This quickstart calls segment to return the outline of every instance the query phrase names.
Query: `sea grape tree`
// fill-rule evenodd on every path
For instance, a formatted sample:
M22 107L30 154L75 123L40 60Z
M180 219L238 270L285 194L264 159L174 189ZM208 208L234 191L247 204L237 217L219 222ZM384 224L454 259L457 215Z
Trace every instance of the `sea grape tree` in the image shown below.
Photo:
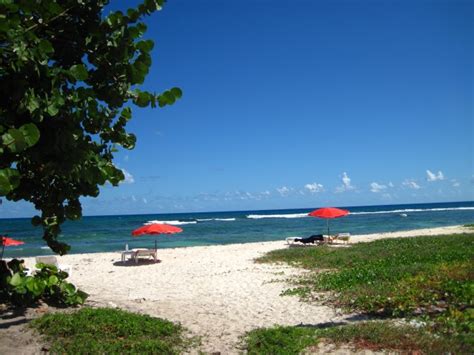
M61 225L66 219L75 220L82 216L80 196L99 196L99 186L109 183L115 186L124 178L123 172L113 164L114 153L119 146L129 150L134 148L136 137L124 129L132 116L131 106L153 107L173 104L181 95L181 89L174 88L158 94L138 89L150 69L153 40L142 39L146 29L143 18L161 8L165 0L146 0L135 8L104 14L104 7L109 4L107 0L0 0L0 195L11 201L30 201L41 214L32 218L33 225L43 227L43 237L51 249L60 254L66 254L70 246L58 240Z

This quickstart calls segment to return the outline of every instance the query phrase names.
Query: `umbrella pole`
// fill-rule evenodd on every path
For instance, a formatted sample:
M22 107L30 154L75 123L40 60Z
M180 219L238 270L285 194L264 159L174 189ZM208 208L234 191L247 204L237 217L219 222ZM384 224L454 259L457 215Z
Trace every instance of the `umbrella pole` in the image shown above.
M155 252L157 249L157 241L155 237Z
M3 258L4 251L5 247L5 244L2 243L2 251L0 255L0 260L4 259Z
M329 223L329 219L327 219L327 223L328 237L330 237Z

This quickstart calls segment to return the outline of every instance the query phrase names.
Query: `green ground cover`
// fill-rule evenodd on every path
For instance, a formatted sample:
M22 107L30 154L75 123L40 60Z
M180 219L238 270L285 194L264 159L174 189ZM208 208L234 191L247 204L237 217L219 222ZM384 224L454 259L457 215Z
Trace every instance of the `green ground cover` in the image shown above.
M408 326L395 325L389 322L378 321L374 322L366 322L355 325L336 326L324 329L319 329L315 327L279 327L258 329L248 333L245 339L246 343L245 348L249 354L283 354L287 355L299 354L308 349L315 349L321 341L338 345L351 344L350 349L367 349L375 351L388 350L405 353L417 352L433 354L452 353L469 353L469 347L450 338L436 336L422 329Z
M416 317L426 322L425 330L459 345L473 348L474 316L473 304L474 300L474 233L460 235L450 235L427 237L388 239L365 243L354 244L349 248L318 247L314 248L292 248L270 252L257 262L284 262L310 270L307 276L294 281L297 286L284 294L297 294L309 301L315 293L325 292L327 302L339 307L384 317Z
M51 353L73 354L179 354L193 344L193 340L184 338L184 330L181 326L165 320L144 315L136 314L120 310L103 308L96 309L90 308L85 308L72 313L60 313L48 314L32 322L32 326L44 335L49 344Z

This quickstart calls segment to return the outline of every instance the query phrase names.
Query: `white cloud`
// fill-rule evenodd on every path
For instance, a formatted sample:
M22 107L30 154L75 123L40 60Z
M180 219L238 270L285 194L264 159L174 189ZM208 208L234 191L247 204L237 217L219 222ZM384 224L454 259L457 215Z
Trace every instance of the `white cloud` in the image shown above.
M419 189L421 188L415 181L411 180L405 180L402 184L402 185L412 189Z
M133 194L131 197L132 201L136 202L137 200L135 196Z
M353 190L354 188L355 187L351 185L351 180L349 176L348 176L346 172L343 172L342 179L341 177L342 183L342 185L337 187L336 188L336 192L339 193L346 191Z
M392 188L394 187L394 184L390 181L388 184L389 187Z
M460 187L460 183L455 179L452 179L451 182L452 182L452 186L455 187Z
M121 169L123 173L125 178L121 183L126 183L131 184L135 182L134 178L129 172L124 169Z
M145 204L149 203L148 202L146 198L142 198L143 203Z
M324 191L324 189L323 185L318 183L314 182L315 183L307 184L303 187L308 190L311 193L316 193Z
M129 161L129 155L125 155L123 159L126 163L127 162Z
M376 182L372 182L370 185L371 188L370 191L376 193L382 192L381 191L386 189L388 187L385 185L379 184Z
M434 173L429 170L426 170L427 177L427 181L431 182L440 180L444 180L445 178L442 172L443 171L438 171L438 173Z
M276 189L281 196L287 196L289 194L290 190L288 187L284 186L280 188L276 188Z
M343 183L347 190L348 189L352 189L353 187L351 185L351 180L348 176L346 172L344 172L343 175L342 179Z

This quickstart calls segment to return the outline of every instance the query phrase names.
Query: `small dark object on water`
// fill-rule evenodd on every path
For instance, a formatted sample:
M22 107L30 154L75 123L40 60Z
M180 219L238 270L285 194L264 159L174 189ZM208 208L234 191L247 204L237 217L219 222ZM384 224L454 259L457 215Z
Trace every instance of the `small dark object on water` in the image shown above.
M305 238L297 238L296 237L295 242L300 242L304 244L312 243L313 244L316 242L323 242L324 240L324 239L323 235L312 235L312 236Z

